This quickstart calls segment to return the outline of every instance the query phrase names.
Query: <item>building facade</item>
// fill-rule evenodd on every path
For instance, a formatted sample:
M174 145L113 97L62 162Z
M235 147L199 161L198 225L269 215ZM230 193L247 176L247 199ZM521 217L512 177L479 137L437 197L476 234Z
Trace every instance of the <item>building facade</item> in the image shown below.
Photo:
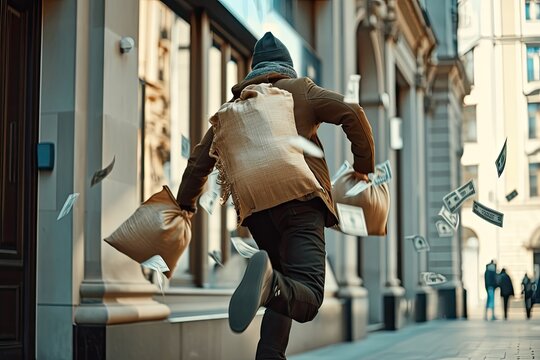
M462 284L461 227L457 228L450 237L440 237L435 224L440 218L439 213L443 205L442 198L461 185L460 159L463 153L463 142L461 137L463 98L469 92L470 82L458 52L457 28L458 24L456 1L448 0L441 1L428 0L424 1L430 20L438 41L429 73L427 96L425 104L426 116L426 133L427 193L426 204L429 213L427 234L431 242L431 250L429 254L429 270L444 275L448 281L438 287L438 316L444 318L458 318L465 315L464 293ZM464 216L460 209L459 216Z
M539 169L539 99L540 80L538 69L538 34L540 30L540 3L536 1L482 1L464 0L459 3L460 26L458 34L460 38L460 54L470 59L474 82L471 92L465 99L465 112L463 132L465 147L462 160L464 180L471 178L477 182L478 202L505 214L502 229L479 218L468 209L463 211L463 231L464 280L470 294L469 301L471 306L481 305L486 298L483 276L486 264L492 259L497 261L499 270L506 268L513 281L514 287L518 289L524 274L537 278L539 273L540 202L538 193ZM502 175L498 177L495 161L505 142L507 143L506 166ZM519 194L509 202L506 198L514 189Z
M305 1L99 0L35 1L11 0L0 5L2 40L10 46L0 65L20 77L2 75L2 136L10 138L1 158L10 178L2 189L2 234L0 266L7 321L0 344L0 356L47 359L200 358L210 359L253 358L261 316L240 337L230 332L227 322L228 301L247 264L231 245L230 236L249 237L245 229L235 227L234 209L228 203L210 213L201 210L193 220L193 239L171 279L163 281L103 241L149 196L166 184L176 192L190 151L209 127L208 116L231 97L230 88L248 73L252 46L265 31L271 31L288 46L298 73L331 90L346 93L350 74L361 74L359 103L364 107L374 131L377 163L389 160L392 166L391 207L386 236L358 238L326 229L328 261L325 302L314 322L293 325L289 350L291 354L334 343L362 339L370 329L398 329L408 322L459 316L460 262L458 236L445 245L434 238L432 197L438 196L430 186L436 159L429 158L437 128L447 132L449 157L445 161L449 179L438 192L450 191L458 183L459 167L455 166L460 100L466 86L452 46L437 48L454 30L439 31L428 20L447 21L456 2L446 1L442 9L434 2L411 0ZM350 145L340 128L323 125L320 131L331 175L350 157ZM420 272L438 271L451 279L450 285L437 290L422 285ZM417 253L407 236L421 234L432 242L433 254ZM91 187L92 174L114 161L114 169L103 182ZM70 213L58 220L58 215L70 194L79 194ZM34 149L39 143L45 155L26 150L14 153L11 148ZM26 106L5 94L22 94ZM13 126L5 114L23 120ZM48 155L55 163L41 164ZM5 211L19 203L18 212ZM6 227L16 218L17 227Z

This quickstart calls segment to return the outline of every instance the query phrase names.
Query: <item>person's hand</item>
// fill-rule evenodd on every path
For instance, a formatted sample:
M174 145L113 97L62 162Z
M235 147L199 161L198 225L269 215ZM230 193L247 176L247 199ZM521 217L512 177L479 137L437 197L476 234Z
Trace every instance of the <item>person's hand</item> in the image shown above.
M191 220L193 216L195 213L191 211L185 210L183 210L182 208L181 213L184 217L185 219L190 220Z
M354 171L356 172L353 172L353 176L356 181L363 181L368 182L370 181L368 175L363 173L358 172Z
M192 206L190 206L182 205L178 204L180 208L182 214L186 219L191 220L191 219L195 213L195 211L192 211L197 209Z

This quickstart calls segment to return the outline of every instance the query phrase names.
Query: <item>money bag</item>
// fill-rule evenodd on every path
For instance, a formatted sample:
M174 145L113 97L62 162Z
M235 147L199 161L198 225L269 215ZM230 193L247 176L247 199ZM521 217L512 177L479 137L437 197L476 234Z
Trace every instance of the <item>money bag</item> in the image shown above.
M340 177L336 180L332 189L332 194L334 202L363 208L365 220L367 227L368 235L375 236L382 236L387 234L387 226L390 204L390 195L387 182L376 186L370 186L361 192L353 196L346 196L347 192L356 185L357 181L354 176L354 170L347 171Z

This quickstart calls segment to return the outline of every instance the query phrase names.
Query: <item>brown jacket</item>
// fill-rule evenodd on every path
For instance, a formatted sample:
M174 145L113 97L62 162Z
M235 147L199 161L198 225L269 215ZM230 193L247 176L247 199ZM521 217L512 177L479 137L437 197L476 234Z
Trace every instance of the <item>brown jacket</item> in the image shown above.
M354 157L353 168L358 172L366 174L374 171L374 144L371 126L362 108L357 104L343 102L343 95L327 90L316 85L308 78L292 79L284 75L273 73L269 73L240 83L234 86L232 90L234 95L233 100L238 98L243 88L250 84L263 83L272 83L277 87L288 91L293 95L295 120L298 134L310 140L322 149L324 149L317 135L317 130L322 122L341 125L351 144L351 149ZM216 161L208 155L213 137L213 131L211 127L201 141L194 149L189 160L178 191L177 200L180 206L185 210L196 211L196 201L201 194L208 175L212 170ZM329 210L325 226L334 226L338 221L331 195L330 177L325 158L304 157L307 163L322 187L321 191L316 192L305 198L321 197ZM287 194L283 194L285 200L289 198Z

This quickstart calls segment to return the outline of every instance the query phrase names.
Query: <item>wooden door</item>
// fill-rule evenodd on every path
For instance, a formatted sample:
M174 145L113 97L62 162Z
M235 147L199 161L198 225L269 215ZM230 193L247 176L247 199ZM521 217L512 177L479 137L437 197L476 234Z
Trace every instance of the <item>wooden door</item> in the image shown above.
M37 178L36 153L39 111L39 89L41 6L41 0L0 0L0 210L0 359L35 359L35 301L36 192Z

